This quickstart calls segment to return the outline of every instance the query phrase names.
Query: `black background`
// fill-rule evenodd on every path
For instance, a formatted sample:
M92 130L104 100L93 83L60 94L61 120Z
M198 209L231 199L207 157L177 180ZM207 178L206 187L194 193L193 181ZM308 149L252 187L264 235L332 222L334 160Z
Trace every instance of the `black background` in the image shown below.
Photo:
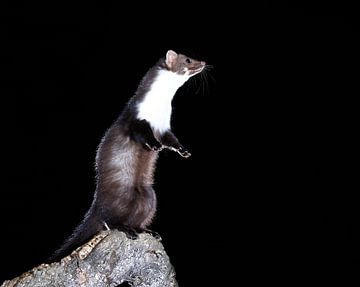
M348 93L348 83L353 80L344 67L351 59L352 17L345 14L350 8L289 5L285 1L274 5L262 0L252 7L217 6L208 3L205 10L179 4L156 11L125 8L121 3L87 1L83 4L25 4L1 9L6 17L2 39L5 49L1 54L2 101L2 164L0 201L1 247L1 268L0 281L16 276L42 262L56 250L79 222L91 203L94 189L94 160L97 146L105 131L117 117L146 71L170 49L207 62L214 66L205 84L198 76L179 90L173 102L172 130L193 155L186 160L171 152L162 152L157 167L155 183L159 204L152 228L162 235L164 245L175 268L180 286L223 285L228 281L284 278L284 274L311 274L321 267L341 261L345 264L359 263L360 216L350 179L355 174L344 161L352 160L350 148L354 135L347 127L354 119L350 101L342 101Z

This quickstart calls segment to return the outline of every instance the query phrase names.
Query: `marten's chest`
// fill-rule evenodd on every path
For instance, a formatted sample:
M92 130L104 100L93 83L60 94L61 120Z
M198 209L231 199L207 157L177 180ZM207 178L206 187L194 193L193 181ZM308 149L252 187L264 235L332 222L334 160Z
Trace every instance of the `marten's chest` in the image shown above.
M137 118L141 120L144 119L148 121L154 130L158 130L161 134L170 128L170 123L171 113L172 109L171 102L178 88L185 82L184 78L174 73L167 71L161 70L158 74L153 82L150 86L148 91L144 95L144 97L141 102L138 103L137 108Z

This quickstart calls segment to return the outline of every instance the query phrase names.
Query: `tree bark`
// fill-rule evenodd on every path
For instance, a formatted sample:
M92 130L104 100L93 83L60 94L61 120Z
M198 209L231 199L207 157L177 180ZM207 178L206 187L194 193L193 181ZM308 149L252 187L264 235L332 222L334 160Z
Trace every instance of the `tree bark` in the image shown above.
M139 238L135 240L128 239L124 233L116 230L111 230L102 232L95 236L87 243L73 251L71 255L63 258L60 262L56 262L49 264L42 264L23 274L18 277L3 283L0 287L48 287L53 286L80 287L127 286L121 284L127 282L130 286L173 287L178 286L175 277L175 272L160 240L146 233L139 234Z

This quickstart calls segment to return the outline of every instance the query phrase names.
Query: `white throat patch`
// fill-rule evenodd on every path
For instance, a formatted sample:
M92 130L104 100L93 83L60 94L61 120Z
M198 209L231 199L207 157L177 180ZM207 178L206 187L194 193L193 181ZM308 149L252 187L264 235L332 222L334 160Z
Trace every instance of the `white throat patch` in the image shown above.
M154 81L151 86L149 91L145 95L143 101L138 104L138 113L137 117L141 120L144 119L148 121L154 129L162 133L170 129L170 121L172 108L171 103L172 99L179 87L181 87L189 78L189 76L183 75L179 75L170 71L164 70L160 70Z

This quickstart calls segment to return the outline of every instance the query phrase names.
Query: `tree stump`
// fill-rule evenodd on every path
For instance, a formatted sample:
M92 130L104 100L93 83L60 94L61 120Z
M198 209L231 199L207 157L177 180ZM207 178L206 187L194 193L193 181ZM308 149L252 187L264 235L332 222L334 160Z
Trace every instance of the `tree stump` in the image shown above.
M111 230L102 232L95 236L88 242L74 251L68 256L63 258L60 262L56 262L49 264L42 264L23 274L16 278L4 282L0 287L48 287L52 286L81 287L130 286L173 287L178 285L175 278L175 272L160 240L146 233L139 234L139 238L135 240L128 239L125 233L115 230Z

